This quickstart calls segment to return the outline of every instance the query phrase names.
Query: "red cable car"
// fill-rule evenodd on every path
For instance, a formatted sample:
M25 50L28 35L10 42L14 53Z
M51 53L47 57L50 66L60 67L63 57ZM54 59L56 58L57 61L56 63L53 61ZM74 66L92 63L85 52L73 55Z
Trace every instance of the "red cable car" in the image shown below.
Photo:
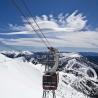
M43 75L43 89L46 90L56 90L58 85L58 79L59 81L58 77L59 78L58 76L60 76L56 73L45 73L47 74Z

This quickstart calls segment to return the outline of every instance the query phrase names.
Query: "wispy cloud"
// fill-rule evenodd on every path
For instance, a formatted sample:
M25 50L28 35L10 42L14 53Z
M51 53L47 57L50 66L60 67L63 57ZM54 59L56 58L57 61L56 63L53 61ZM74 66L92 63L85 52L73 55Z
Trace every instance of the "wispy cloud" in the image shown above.
M84 29L86 26L86 21L87 23L86 17L82 15L82 13L77 14L78 11L76 9L76 11L71 14L72 15L65 14L65 15L61 13L56 17L52 15L46 16L48 15L43 15L39 17L39 16L34 17L37 22L39 25L41 29L51 29L56 30L71 31L76 31ZM26 20L23 18L22 17L24 24L21 26L10 24L9 23L9 28L13 30L24 31L32 31L32 27L27 23L27 20ZM35 21L31 18L33 17L29 17L28 19L36 29L37 31L38 29L38 28L34 22Z
M90 48L98 48L98 33L97 29L94 31L92 31L88 28L87 30L86 28L88 27L87 23L87 20L85 15L84 17L82 13L78 13L78 11L76 11L69 15L68 13L64 15L65 14L60 14L56 17L55 17L52 15L46 16L48 15L43 15L39 17L40 16L36 16L35 19L40 27L42 31L45 35L49 41L53 46L64 47L73 47ZM30 38L26 37L28 38L9 39L6 40L2 39L0 40L2 41L6 44L11 45L15 45L20 46L18 45L31 46L43 46L40 39L38 38L32 37L34 38ZM16 32L4 33L0 33L1 34L8 36L18 34L35 34L31 27L30 26L24 18L23 21L23 25L21 26L10 24L9 23L9 28L15 31ZM28 20L31 21L32 25L34 26L37 31L38 29L31 16L30 18L29 16ZM86 29L85 32L84 29Z

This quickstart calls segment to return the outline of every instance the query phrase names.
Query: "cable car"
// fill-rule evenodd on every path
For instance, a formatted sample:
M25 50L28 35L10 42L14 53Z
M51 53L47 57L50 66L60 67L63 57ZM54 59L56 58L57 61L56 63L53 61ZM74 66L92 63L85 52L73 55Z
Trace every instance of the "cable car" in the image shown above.
M59 81L58 76L60 76L56 73L48 73L50 72L46 73L43 75L43 89L46 90L56 90L58 86L58 79Z

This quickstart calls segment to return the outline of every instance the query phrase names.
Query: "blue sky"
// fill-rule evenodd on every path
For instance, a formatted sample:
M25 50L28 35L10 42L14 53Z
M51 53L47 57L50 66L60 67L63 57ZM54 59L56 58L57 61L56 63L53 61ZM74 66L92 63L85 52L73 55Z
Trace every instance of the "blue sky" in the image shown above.
M41 27L43 31L43 32L47 32L45 34L50 41L51 42L54 40L58 41L56 42L52 45L57 44L54 46L61 47L69 47L76 48L76 50L81 51L81 50L86 51L97 51L98 47L97 41L96 41L98 37L98 20L97 22L98 16L97 10L98 8L98 0L25 0L34 17L35 17ZM22 45L20 44L24 44L30 41L30 42L31 46L32 44L34 45L37 43L31 43L32 42L31 38L33 38L33 40L37 40L39 43L39 41L37 38L36 34L32 33L31 32L30 28L26 22L26 20L22 18L21 14L18 12L16 8L12 5L11 0L1 0L0 7L0 41L8 45L16 46L20 47ZM21 7L22 8L24 9L22 4L21 4L20 0L16 0ZM28 20L29 18L31 22L32 21L32 17L28 16ZM60 40L67 40L65 43ZM89 43L89 38L92 38L90 42ZM84 39L88 37L88 41ZM31 47L30 45L26 45L27 47ZM64 16L64 21L59 21L63 19ZM49 25L51 25L53 26L49 28ZM81 34L85 36L80 37ZM76 23L74 19L76 19L77 22ZM81 24L79 26L79 28L77 24ZM51 36L52 33L55 36ZM19 43L21 42L19 41L23 41L23 43ZM61 45L56 45L58 44L63 44ZM75 49L71 50L74 51L75 51ZM61 36L65 36L64 38ZM41 18L40 19L40 20L37 19ZM38 44L37 48L39 46ZM80 42L79 44L77 43ZM75 37L76 35L76 39ZM72 44L71 42L72 40Z
M45 14L47 15L52 14L56 16L57 15L60 13L69 13L69 14L75 11L75 10L79 10L79 12L81 12L87 17L89 24L95 27L98 27L98 22L96 21L98 17L98 13L96 12L98 9L98 0L25 0L29 6L30 10L31 10L33 15L35 15L33 16L39 15L37 16ZM13 24L19 23L20 25L21 21L21 17L20 16L22 15L19 15L14 7L11 2L11 0L1 0L0 7L0 13L1 11L0 15L1 19L0 17L0 26L4 25L4 26L8 24L9 23L15 23ZM19 1L21 0L16 0Z

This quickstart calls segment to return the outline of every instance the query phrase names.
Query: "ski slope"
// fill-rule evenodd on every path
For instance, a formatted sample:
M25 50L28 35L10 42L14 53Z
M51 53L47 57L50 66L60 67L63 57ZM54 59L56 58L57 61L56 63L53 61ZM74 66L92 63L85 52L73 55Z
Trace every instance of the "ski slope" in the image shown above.
M0 98L42 98L43 89L42 88L42 78L43 66L40 65L42 64L34 65L35 64L20 61L3 56L5 55L0 54ZM64 83L65 79L65 78L62 76L66 74L64 72L61 72L59 73L60 79L58 88L56 92L57 98L90 98L88 97L82 93L79 92L70 86L70 84L68 84ZM50 98L52 98L51 93L49 93ZM67 76L68 74L66 72Z
M41 98L42 96L42 85L41 80L42 82L41 77L42 76L40 72L40 71L35 68L30 64L25 62L26 63L16 61L6 57L0 54L0 98Z

